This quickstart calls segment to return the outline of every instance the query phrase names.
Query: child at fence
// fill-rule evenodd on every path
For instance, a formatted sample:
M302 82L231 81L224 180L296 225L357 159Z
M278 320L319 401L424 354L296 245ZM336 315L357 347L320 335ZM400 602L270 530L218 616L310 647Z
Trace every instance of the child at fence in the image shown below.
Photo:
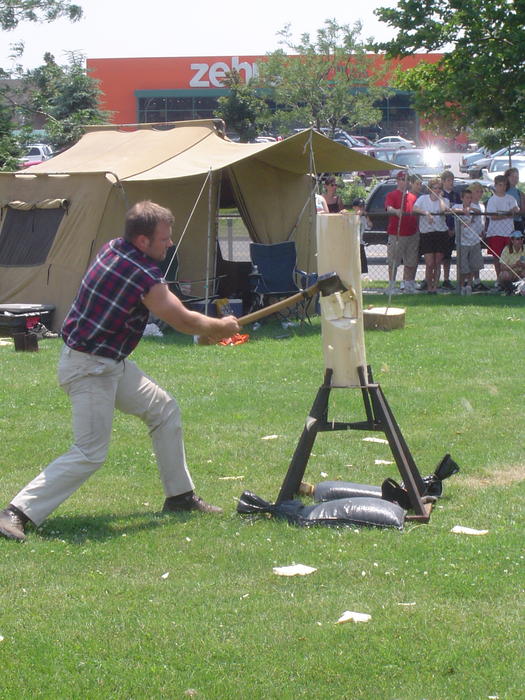
M486 237L487 246L490 254L494 256L494 266L497 278L499 279L501 271L500 257L505 246L508 244L510 236L514 229L514 215L518 213L519 209L515 198L506 192L507 180L504 175L497 175L494 180L494 193L487 202L486 211L489 216Z
M509 238L509 242L502 251L501 258L501 271L498 280L500 287L508 294L512 294L514 290L513 283L524 279L525 273L525 250L523 244L523 235L521 231L515 229Z
M484 242L486 222L486 217L484 216L485 208L485 204L481 201L484 194L484 187L478 182L474 182L468 188L472 193L472 199L471 208L475 211L479 211L480 215L474 216L471 227L478 236L478 241L482 250L484 247ZM482 283L480 278L473 277L473 291L478 292L485 292L490 291L488 287Z
M453 215L447 215L446 219L449 235L448 247L444 254L442 264L444 277L442 287L446 289L454 289L454 285L450 280L450 273L452 253L455 247L455 223ZM458 193L454 189L454 175L450 170L446 170L441 174L442 190L442 197L448 200L451 208L461 203L461 199Z
M459 280L462 294L470 294L474 288L478 288L481 284L478 272L483 268L483 260L481 249L479 224L480 214L480 209L473 206L473 192L467 188L461 193L462 207L458 208L454 207L453 211L457 214L456 233L456 246L459 258Z

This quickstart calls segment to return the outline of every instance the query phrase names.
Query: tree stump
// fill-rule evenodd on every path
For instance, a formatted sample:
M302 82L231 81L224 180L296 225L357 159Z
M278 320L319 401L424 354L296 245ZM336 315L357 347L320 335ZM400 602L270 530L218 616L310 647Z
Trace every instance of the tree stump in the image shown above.
M376 329L383 330L391 330L403 328L405 324L405 309L393 307L370 307L363 310L363 321L365 330L372 330Z

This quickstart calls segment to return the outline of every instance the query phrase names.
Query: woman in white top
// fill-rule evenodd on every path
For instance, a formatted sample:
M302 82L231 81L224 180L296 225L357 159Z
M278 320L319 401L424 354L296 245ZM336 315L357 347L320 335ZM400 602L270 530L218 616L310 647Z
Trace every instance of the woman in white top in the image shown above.
M442 186L440 179L429 180L428 186L429 194L420 195L413 206L413 213L419 214L420 248L420 253L424 255L426 268L425 275L428 294L436 294L441 262L448 247L449 237L445 214L449 211L448 201L441 196Z
M508 244L510 236L514 229L514 217L520 211L515 197L507 193L507 180L504 175L499 175L494 178L494 193L487 202L486 209L487 214L490 214L486 234L487 247L489 251L494 257L494 266L497 277L499 278L501 267L499 259L505 246Z

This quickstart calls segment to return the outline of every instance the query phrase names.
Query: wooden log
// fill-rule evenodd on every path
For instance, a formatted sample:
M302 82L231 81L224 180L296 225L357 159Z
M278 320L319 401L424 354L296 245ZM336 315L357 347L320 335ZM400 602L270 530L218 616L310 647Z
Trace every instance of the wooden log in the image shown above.
M391 330L403 328L405 324L405 309L394 307L370 307L363 310L363 321L365 330Z
M317 226L318 274L336 272L344 286L349 291L320 297L325 368L332 370L331 385L335 387L359 387L361 383L358 368L367 366L362 315L361 275L359 247L359 217L352 213L326 214L317 216Z

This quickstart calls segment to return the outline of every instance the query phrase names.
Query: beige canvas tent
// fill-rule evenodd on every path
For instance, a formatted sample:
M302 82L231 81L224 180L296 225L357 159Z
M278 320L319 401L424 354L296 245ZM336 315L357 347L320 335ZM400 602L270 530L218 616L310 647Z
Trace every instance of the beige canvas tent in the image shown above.
M0 233L0 303L46 303L55 305L54 328L59 327L76 293L81 278L100 246L122 232L125 210L136 201L150 199L170 208L175 214L174 239L177 243L184 232L179 251L181 276L187 279L201 279L213 273L218 214L221 193L229 192L255 242L270 243L293 239L297 245L299 265L311 272L315 270L315 222L312 173L384 169L385 164L349 149L309 130L277 143L240 144L229 141L224 134L224 125L219 119L153 125L89 127L77 145L48 161L18 173L0 173L0 203L2 215Z

